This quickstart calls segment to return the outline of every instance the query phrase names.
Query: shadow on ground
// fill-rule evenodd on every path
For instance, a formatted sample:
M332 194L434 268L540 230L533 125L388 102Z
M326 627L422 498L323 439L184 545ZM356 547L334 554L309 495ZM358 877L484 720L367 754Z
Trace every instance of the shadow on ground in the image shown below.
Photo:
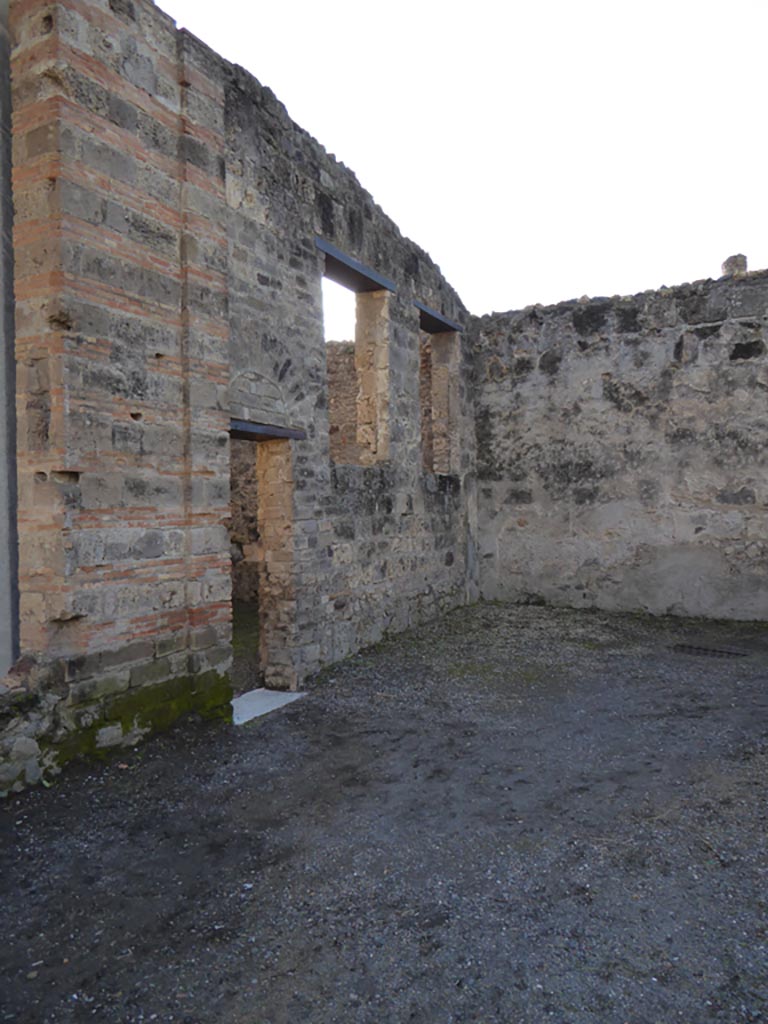
M56 788L15 797L0 808L0 1021L213 1024L456 1022L635 1024L768 1021L767 853L768 653L765 628L478 604L347 661L316 681L308 697L240 729L190 723L102 766L73 768Z

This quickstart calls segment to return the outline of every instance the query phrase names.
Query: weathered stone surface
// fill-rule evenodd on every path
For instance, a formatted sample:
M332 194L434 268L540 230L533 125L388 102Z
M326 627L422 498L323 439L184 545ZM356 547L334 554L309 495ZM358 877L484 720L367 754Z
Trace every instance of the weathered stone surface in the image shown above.
M96 746L99 748L105 748L120 745L123 739L123 728L119 725L104 726L96 733Z
M518 600L540 599L566 605L744 619L768 618L767 526L768 424L760 396L768 385L767 335L768 275L764 272L717 282L707 281L628 298L571 303L482 318L472 330L476 357L481 587L485 596Z
M28 737L19 737L13 744L11 748L11 759L15 761L27 761L39 756L40 750L38 743L34 740Z
M742 254L737 254L727 258L722 265L722 271L724 276L734 276L746 274L748 268L747 263L747 257Z

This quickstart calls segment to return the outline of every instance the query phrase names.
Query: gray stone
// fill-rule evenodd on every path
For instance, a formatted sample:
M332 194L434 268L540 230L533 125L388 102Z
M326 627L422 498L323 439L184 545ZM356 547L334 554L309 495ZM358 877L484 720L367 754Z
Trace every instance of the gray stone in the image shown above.
M734 276L746 274L747 270L747 257L742 254L737 254L727 258L722 265L722 274L725 276Z
M96 737L96 743L98 748L106 748L120 745L123 739L123 729L118 723L117 725L105 726L98 730Z
M22 736L15 741L11 749L11 759L14 761L24 761L29 759L38 757L40 754L40 748L38 743L32 737Z

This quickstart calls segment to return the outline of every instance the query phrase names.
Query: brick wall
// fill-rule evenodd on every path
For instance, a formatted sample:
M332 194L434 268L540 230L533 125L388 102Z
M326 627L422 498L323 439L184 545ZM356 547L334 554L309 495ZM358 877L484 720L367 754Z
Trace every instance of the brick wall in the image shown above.
M181 679L188 681L182 704L204 704L221 691L229 659L230 567L225 521L229 514L227 293L223 166L220 159L205 163L206 146L221 151L223 85L205 51L149 3L74 2L59 4L14 0L10 12L13 38L14 162L21 636L22 652L47 667L57 680L56 706L35 725L41 738L63 740L89 721L96 730L85 742L105 746L142 733L150 719L138 690L157 689L156 701L170 706Z

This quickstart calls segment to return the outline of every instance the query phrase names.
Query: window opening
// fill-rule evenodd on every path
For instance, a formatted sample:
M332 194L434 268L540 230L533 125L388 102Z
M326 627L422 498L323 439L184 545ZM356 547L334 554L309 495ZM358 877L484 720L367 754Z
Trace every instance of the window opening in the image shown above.
M322 283L323 314L325 341L331 344L354 344L355 335L356 313L355 293L350 289L324 276Z
M460 456L458 430L459 412L459 326L426 307L417 304L420 311L419 391L422 465L425 471L443 475L457 474L460 467Z
M332 461L341 464L369 465L389 456L389 296L394 287L393 283L359 262L346 256L330 244L318 239L316 244L325 254L323 293L328 389L330 452ZM349 321L349 294L354 304L354 318ZM345 332L347 337L332 336Z

